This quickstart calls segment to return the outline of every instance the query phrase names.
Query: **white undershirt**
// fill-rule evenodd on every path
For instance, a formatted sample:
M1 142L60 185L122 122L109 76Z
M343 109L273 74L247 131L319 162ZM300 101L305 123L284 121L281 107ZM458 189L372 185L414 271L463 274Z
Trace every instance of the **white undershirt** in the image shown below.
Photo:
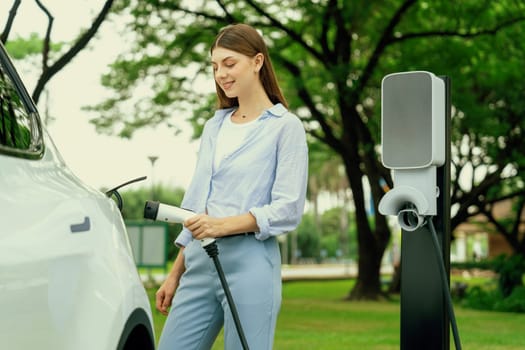
M214 161L214 169L217 169L224 158L232 153L241 146L249 131L255 127L255 123L258 118L246 123L238 124L232 122L231 117L233 112L227 115L218 133Z

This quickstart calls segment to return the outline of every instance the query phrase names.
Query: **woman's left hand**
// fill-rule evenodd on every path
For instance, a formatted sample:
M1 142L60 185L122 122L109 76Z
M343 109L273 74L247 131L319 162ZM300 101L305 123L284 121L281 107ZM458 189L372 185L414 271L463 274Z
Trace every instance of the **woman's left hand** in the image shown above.
M184 226L189 229L192 233L193 237L200 240L204 238L216 238L224 236L226 234L224 231L224 219L211 217L206 214L198 214L184 221Z

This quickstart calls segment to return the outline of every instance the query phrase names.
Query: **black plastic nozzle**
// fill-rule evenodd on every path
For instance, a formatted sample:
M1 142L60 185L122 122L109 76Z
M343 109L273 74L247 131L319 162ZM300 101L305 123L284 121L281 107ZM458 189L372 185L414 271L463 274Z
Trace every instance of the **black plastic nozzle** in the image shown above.
M144 212L144 218L147 219L156 220L158 212L159 206L159 202L153 201L148 201L145 203Z

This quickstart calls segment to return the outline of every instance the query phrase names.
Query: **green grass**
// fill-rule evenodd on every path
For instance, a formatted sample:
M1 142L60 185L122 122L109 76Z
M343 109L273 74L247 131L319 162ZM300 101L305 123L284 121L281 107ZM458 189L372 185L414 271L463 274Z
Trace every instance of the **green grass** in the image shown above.
M316 281L312 282L289 282L283 284L283 302L277 326L274 349L285 350L338 350L342 349L377 350L399 349L399 304L398 300L375 302L350 302L342 300L352 286L353 281ZM525 348L525 314L487 312L470 310L455 306L455 312L463 349L492 350L516 350ZM157 338L159 337L165 317L153 310ZM213 350L223 349L222 333L214 345ZM155 290L149 290L150 299L154 297ZM455 349L452 341L449 349ZM154 301L151 306L154 310Z

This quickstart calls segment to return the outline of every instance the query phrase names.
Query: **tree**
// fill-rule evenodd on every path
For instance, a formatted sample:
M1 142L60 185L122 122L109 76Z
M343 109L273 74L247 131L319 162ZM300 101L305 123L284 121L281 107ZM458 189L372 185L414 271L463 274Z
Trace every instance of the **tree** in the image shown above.
M134 34L134 47L114 63L111 72L103 77L103 84L114 89L116 96L91 109L101 114L94 122L101 130L116 130L122 136L131 137L134 129L146 125L164 123L176 128L177 122L170 116L188 112L181 108L181 100L194 110L191 120L197 135L212 112L213 94L203 93L193 85L202 78L212 81L209 65L208 45L221 27L234 22L249 23L260 29L271 48L272 57L291 107L302 119L309 135L328 146L341 159L353 198L358 236L358 280L348 297L355 299L376 299L382 296L379 273L381 260L390 238L390 232L385 218L376 211L370 222L366 211L364 179L368 182L375 207L384 193L381 180L392 186L391 173L382 167L379 159L380 81L385 74L396 71L423 69L445 74L481 69L485 63L481 57L488 52L483 39L497 36L509 29L523 28L525 4L509 0L496 2L468 0L458 4L443 0L430 2L413 0L353 1L322 0L315 3L305 0L258 1L250 0L227 3L221 0L197 2L145 0L127 0L115 9L131 18L128 27ZM456 122L471 135L477 135L478 111L482 110L484 116L494 113L473 82L458 85L453 102L460 113L455 114ZM455 199L459 207L455 214L458 221L468 218L473 203L479 200L480 208L484 200L478 194L498 186L501 176L487 172L487 176L497 180L475 181L474 186ZM134 113L122 113L120 103L128 101L137 85L144 89L144 83L150 94L136 103ZM506 58L493 52L494 63L504 64ZM468 95L474 95L479 99L463 105ZM463 136L455 133L455 141Z
M36 4L48 18L48 24L44 38L42 41L40 52L42 61L42 71L35 87L32 93L32 97L35 103L37 103L46 85L51 79L55 75L71 62L72 59L83 50L94 37L110 10L114 0L106 0L101 10L88 29L82 32L66 51L59 56L54 62L50 62L50 55L53 50L53 44L51 38L54 18L51 12L47 8L41 0L35 0ZM22 0L14 0L8 16L3 30L0 35L0 39L4 45L7 41L20 4ZM35 46L31 44L28 48L27 54L35 54ZM35 42L34 36L26 43ZM24 55L19 52L18 55Z
M525 258L525 227L521 224L524 213L525 181L523 174L525 167L525 140L523 136L525 129L525 105L521 92L525 87L525 83L516 78L522 68L522 63L525 58L525 46L522 39L525 32L524 26L514 26L504 32L477 40L478 49L475 55L469 55L468 71L464 66L458 69L458 75L461 71L465 78L459 81L457 89L465 91L458 94L456 117L453 121L453 157L452 168L456 178L464 180L453 182L451 201L455 203L456 213L452 219L451 227L455 228L470 217L480 214L484 215L488 220L507 241L515 253ZM501 201L509 201L514 204L508 217L498 218L493 215L494 206ZM457 49L460 54L464 51L456 45L451 49ZM506 52L503 58L502 52Z

